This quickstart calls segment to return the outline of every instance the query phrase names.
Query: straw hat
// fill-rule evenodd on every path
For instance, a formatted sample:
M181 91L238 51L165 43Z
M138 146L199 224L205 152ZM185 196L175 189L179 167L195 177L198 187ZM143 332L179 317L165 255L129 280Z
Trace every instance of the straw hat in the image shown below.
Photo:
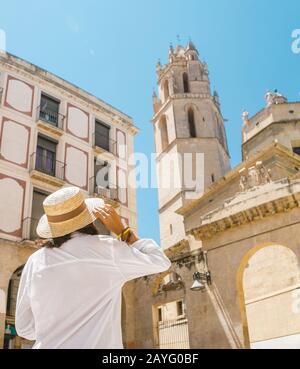
M43 205L45 213L40 219L36 230L38 235L42 238L54 238L64 236L82 228L97 220L92 211L97 207L101 207L104 205L104 201L99 198L93 198L85 199L85 197L78 187L67 187L59 190L50 195L44 200Z

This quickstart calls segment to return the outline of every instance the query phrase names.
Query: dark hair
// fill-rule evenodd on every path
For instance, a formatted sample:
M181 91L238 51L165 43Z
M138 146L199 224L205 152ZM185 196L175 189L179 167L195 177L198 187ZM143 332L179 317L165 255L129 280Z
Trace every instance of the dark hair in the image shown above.
M57 237L46 241L42 246L42 247L51 248L57 248L61 247L64 243L71 239L73 233L71 233L61 237ZM76 231L76 232L88 235L97 235L99 234L97 229L95 225L92 223L85 227Z

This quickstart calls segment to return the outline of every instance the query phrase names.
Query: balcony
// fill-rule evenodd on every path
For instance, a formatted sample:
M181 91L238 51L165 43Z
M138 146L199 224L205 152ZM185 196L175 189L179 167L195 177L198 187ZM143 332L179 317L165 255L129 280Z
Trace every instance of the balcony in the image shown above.
M65 116L61 114L50 109L44 108L43 109L40 105L37 109L37 124L39 128L47 134L51 134L56 138L62 136L64 127L64 122Z
M114 208L119 207L118 190L117 186L113 184L108 183L106 187L97 185L96 180L95 182L95 177L91 177L93 178L90 178L90 196L94 197L98 197L102 198L105 202L111 204Z
M30 157L30 165L29 169L31 178L39 182L45 183L55 187L60 187L64 185L65 167L66 167L65 163L59 161L48 155L41 154L37 153L33 153Z
M40 219L30 218L32 217L28 217L24 219L23 220L23 240L27 240L34 241L39 238L39 237L36 232L36 228L38 224L39 220Z
M116 154L116 141L109 138L96 132L93 135L93 147L96 152L96 153L100 154L107 153L111 154L115 156Z

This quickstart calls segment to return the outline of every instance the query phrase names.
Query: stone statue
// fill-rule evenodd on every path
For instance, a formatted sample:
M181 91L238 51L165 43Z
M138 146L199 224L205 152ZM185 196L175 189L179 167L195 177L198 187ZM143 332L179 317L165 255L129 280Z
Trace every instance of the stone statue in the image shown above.
M266 168L263 164L262 162L257 162L255 165L247 169L245 168L241 169L239 173L240 173L240 179L239 186L241 191L243 192L255 187L258 186L264 185L272 182L271 174L271 170Z
M244 122L248 122L249 120L249 112L248 111L244 111L242 115L243 120Z

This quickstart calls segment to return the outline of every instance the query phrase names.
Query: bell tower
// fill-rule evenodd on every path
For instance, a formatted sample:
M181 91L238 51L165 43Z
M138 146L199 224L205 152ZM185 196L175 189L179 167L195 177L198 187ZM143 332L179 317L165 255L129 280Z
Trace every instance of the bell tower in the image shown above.
M198 51L191 40L186 47L178 45L175 49L170 45L168 63L163 66L159 61L156 66L158 89L158 94L153 92L153 100L154 116L152 120L153 125L156 151L156 162L158 182L161 243L164 249L168 248L185 238L183 217L175 212L192 198L200 197L199 188L205 189L223 176L230 170L230 159L228 151L224 122L221 112L219 98L216 92L211 95L208 65L200 60ZM191 169L193 178L197 183L197 190L186 185L185 180L187 176L186 168ZM198 153L204 160L200 161Z

